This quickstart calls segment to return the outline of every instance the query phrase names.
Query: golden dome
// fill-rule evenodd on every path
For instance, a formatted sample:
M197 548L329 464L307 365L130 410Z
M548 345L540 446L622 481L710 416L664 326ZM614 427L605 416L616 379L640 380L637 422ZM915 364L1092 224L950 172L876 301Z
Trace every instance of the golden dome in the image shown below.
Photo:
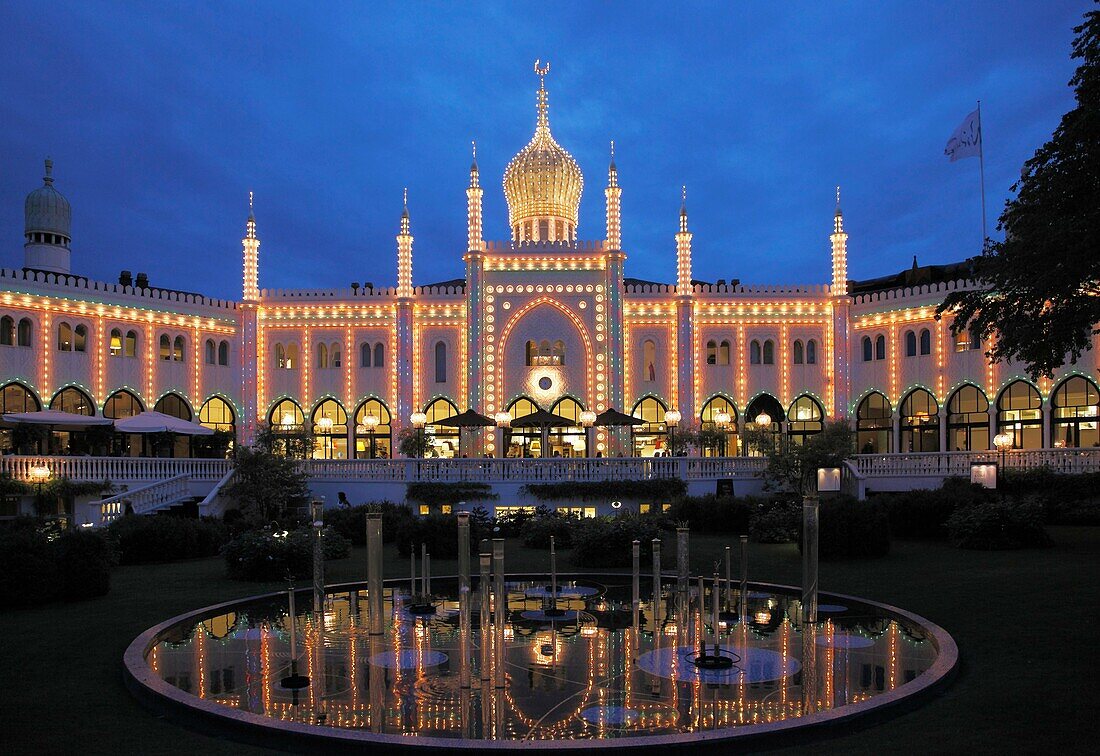
M554 140L549 128L547 95L543 80L549 69L549 64L540 69L536 60L535 71L540 76L540 87L538 93L538 120L533 138L509 163L504 173L503 186L509 210L509 223L514 232L528 221L563 221L568 227L564 233L570 238L575 236L580 200L583 188L583 177L575 159ZM555 228L551 230L552 238L562 238Z

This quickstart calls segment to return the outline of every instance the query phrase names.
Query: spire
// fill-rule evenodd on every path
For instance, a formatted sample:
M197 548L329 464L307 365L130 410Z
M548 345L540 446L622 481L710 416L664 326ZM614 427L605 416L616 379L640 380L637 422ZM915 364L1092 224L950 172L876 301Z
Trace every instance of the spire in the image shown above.
M242 241L243 253L243 299L247 301L259 301L258 276L258 253L260 241L256 232L256 223L254 213L254 194L250 189L249 194L249 212L246 224L246 235Z
M681 296L690 296L692 287L692 254L691 247L692 235L688 229L688 219L686 207L686 186L682 186L682 202L680 214L680 226L679 231L676 235L677 253L677 293Z
M682 202L680 212L680 232L684 233L688 232L688 216L686 208L686 184L682 188Z
M470 183L466 192L467 196L468 220L468 243L467 250L480 252L483 246L482 229L482 202L483 192L479 183L479 171L477 163L476 141L472 141L473 160L470 172Z
M472 181L471 185L477 185L477 178L479 173L479 169L477 161L477 149L476 140L471 140L472 150L472 162L470 171Z
M403 208L400 224L400 233L396 236L397 246L397 294L399 298L412 297L412 252L413 238L410 232L410 225L407 201L407 187L403 193Z
M847 283L847 273L846 246L848 235L844 230L843 221L843 216L840 203L840 187L836 186L836 202L833 232L830 236L832 252L832 295L837 296L846 296L848 292Z
M608 250L616 251L621 249L621 190L618 183L617 170L614 158L614 143L613 139L610 143L610 160L608 174L608 185L605 190L606 206L606 246Z
M550 70L550 64L548 60L544 66L540 67L540 60L536 59L534 66L534 71L539 78L539 87L537 101L538 118L537 123L537 129L542 129L549 130L548 111L548 96L545 87L545 78Z
M409 215L407 203L407 186L403 191L403 210L401 215L400 232L403 235L409 235Z
M53 184L52 170L53 166L53 162L51 158L47 156L45 159L45 175L43 178L44 184L48 186Z
M617 167L615 161L615 145L614 140L610 140L610 147L609 178L609 186L614 187L618 186L617 173Z

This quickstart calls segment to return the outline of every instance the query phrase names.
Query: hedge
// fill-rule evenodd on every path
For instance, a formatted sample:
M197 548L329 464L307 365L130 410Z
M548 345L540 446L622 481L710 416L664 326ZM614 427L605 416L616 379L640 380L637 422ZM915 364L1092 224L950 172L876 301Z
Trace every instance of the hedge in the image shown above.
M312 576L313 554L313 537L312 528L305 527L284 534L260 530L246 532L226 544L223 553L228 578L255 581L273 581L287 578L288 574L293 579L303 579ZM344 558L350 555L350 543L331 528L323 530L323 551L326 560Z
M125 565L164 562L217 555L229 537L227 527L219 520L207 518L199 519L184 518L167 515L127 515L114 520L107 528L108 536L114 540L119 550L121 564Z
M959 548L985 550L1001 550L1031 547L1046 547L1054 545L1042 525L1043 515L1041 506L1034 502L1006 500L973 503L956 509L947 522L947 528L952 542Z
M113 544L100 533L86 530L66 531L52 540L33 518L17 518L0 531L0 608L33 606L60 599L73 600L101 596L109 592L111 572L118 563Z
M540 500L599 500L608 501L620 499L628 499L661 502L668 502L685 495L687 488L686 482L678 478L660 478L651 480L567 482L544 484L527 484L521 490L525 493Z
M889 554L890 544L889 522L883 509L848 497L821 500L819 511L819 558L823 560L849 558L881 557ZM801 533L798 542L800 551L804 548Z
M447 504L454 505L464 501L481 500L494 500L499 498L498 494L493 493L490 485L484 483L462 482L446 483L434 482L407 483L406 496L408 500L416 501L431 505L440 504Z

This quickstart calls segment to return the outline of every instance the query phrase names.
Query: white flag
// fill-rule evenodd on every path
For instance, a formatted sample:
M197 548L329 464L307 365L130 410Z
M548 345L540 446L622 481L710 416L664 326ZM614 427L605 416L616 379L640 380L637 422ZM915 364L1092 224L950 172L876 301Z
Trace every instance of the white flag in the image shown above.
M944 152L951 162L961 159L980 155L981 147L981 131L979 115L979 111L975 110L967 116L947 142Z

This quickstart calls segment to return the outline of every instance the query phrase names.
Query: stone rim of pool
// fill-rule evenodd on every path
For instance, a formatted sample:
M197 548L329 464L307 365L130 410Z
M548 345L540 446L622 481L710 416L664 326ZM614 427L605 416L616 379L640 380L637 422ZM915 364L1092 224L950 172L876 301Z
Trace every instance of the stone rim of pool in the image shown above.
M624 749L668 749L710 743L764 747L806 742L845 731L850 727L866 727L914 708L948 687L957 672L959 657L957 643L943 628L925 618L893 606L848 595L822 592L822 600L873 608L918 627L935 648L936 656L928 668L911 680L865 700L778 721L682 733L639 735L624 738L543 740L529 739L472 739L384 733L280 720L205 700L170 684L156 674L147 661L148 653L174 628L247 605L280 599L282 591L251 596L207 606L170 618L141 633L127 648L123 656L125 686L142 705L178 724L208 734L215 734L258 745L296 751L320 748L331 750L360 750L368 744L410 749L536 749L547 752L595 748ZM794 597L800 593L796 587L752 581L751 588ZM365 580L325 586L328 595L367 589ZM593 581L630 576L617 572L571 574L570 578ZM534 573L507 574L509 580L542 577ZM386 587L402 588L404 580L385 580ZM439 581L457 580L457 576L440 576Z

